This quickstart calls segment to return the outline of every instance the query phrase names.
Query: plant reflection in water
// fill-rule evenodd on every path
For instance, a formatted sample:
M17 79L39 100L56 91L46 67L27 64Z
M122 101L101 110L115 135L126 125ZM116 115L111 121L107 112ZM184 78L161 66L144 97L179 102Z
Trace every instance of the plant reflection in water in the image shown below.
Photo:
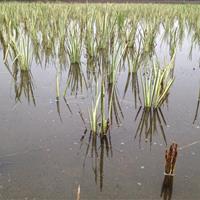
M139 137L139 145L141 148L141 144L142 136L143 134L146 142L149 140L150 145L150 149L152 145L153 136L156 135L154 134L159 132L158 128L159 129L160 129L162 135L165 143L167 146L167 142L165 134L164 127L165 126L167 125L163 114L161 108L154 109L152 108L146 108L142 109L142 107L140 107L135 118L135 120L136 122L141 112L141 117L140 117L138 126L137 127L134 139L137 139L135 138Z
M197 120L199 111L200 99L200 87L199 89L199 94L196 108L195 115L193 122L194 125Z
M34 95L34 84L33 86L31 71L29 70L18 70L16 67L13 71L14 87L15 95L15 99L16 103L19 102L21 102L22 94L27 99L28 103L32 103L31 102L35 105L36 105L36 101Z
M91 130L88 137L88 141L86 144L86 149L84 158L83 167L84 169L86 162L87 158L90 154L91 157L92 165L93 174L94 172L95 182L97 185L98 183L100 187L100 191L104 190L103 189L104 175L104 164L106 159L112 157L113 155L112 147L110 130L108 130L106 134L102 135L94 134ZM81 149L84 143L84 140L86 140L87 134L87 129L85 129L84 133L80 140L81 141L81 145L80 147Z

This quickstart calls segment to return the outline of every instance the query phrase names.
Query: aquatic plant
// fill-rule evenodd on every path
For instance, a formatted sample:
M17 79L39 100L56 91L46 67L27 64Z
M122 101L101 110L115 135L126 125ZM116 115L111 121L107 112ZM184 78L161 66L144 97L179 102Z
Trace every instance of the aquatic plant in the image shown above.
M101 135L107 134L106 133L109 127L109 121L110 120L106 119L105 106L105 85L104 80L102 80L101 87L101 133L100 131Z
M81 53L82 43L80 36L80 31L79 27L75 24L73 24L69 27L68 28L67 39L66 44L67 52L69 56L70 62L72 64L80 64Z
M98 127L98 123L97 118L98 118L97 114L98 116L97 110L98 112L98 107L101 95L101 93L98 94L98 84L96 87L95 98L92 103L92 107L90 111L89 112L89 118L91 131L95 134L97 133Z
M106 116L105 105L106 107L105 100L105 83L103 79L101 81L101 89L99 93L98 92L98 81L96 84L96 89L95 94L96 92L95 98L93 101L91 111L89 112L90 126L91 131L95 134L100 134L98 135L102 136L106 134L109 127L109 120ZM98 114L99 105L100 103L100 114Z
M185 9L185 5L179 5L172 7L168 5L139 5L132 4L128 6L126 5L109 4L103 5L89 4L67 4L63 7L56 3L53 6L48 4L40 3L33 4L1 3L0 13L0 41L3 48L5 62L7 60L10 38L14 30L18 36L23 35L28 35L33 50L34 56L38 63L42 64L42 58L45 58L45 65L50 63L51 59L59 57L60 64L67 64L66 54L69 57L70 63L80 63L81 57L84 53L91 58L97 57L102 50L107 51L113 48L115 39L117 38L118 43L126 43L129 49L134 48L141 38L143 51L139 53L132 52L129 56L130 62L134 61L132 65L135 72L140 65L138 60L144 60L144 57L153 56L156 44L155 38L159 34L161 25L164 29L164 35L169 39L170 53L172 56L178 42L180 45L184 35L184 28L187 27L192 35L192 43L198 45L200 40L198 23L199 19L198 10L197 6L191 5ZM139 31L142 37L138 37ZM22 28L23 34L19 33ZM57 54L55 49L59 49ZM170 34L171 39L168 38Z
M172 85L174 81L174 77L172 76L172 72L174 65L173 66L174 60L174 55L169 64L168 64L162 68L160 67L158 63L156 64L154 63L152 68L144 68L144 73L140 74L143 94L143 103L144 107L149 108L159 108L166 98Z
M20 70L25 71L26 71L30 69L33 57L32 50L31 42L29 36L25 35L24 35L22 31L20 31L19 36L18 38L16 34L15 34L11 37L10 46L10 52L9 52L11 56L13 63L13 64L17 65Z
M3 62L6 63L7 61L7 57L8 59L10 44L9 45L10 41L11 32L10 34L11 29L11 25L10 22L8 26L6 29L3 25L1 28L0 33L0 42L2 46L3 52ZM7 29L9 30L6 30Z
M17 66L21 71L30 70L32 59L41 65L51 64L53 60L62 67L61 71L66 69L68 74L64 91L64 96L66 96L67 89L71 88L72 94L76 94L80 88L82 92L82 86L87 84L84 77L84 65L81 63L87 63L87 67L86 72L91 82L99 80L103 76L103 86L101 86L100 99L98 105L99 110L97 116L100 116L101 120L96 120L105 128L106 120L111 122L113 117L120 123L120 117L123 117L120 106L119 99L117 92L117 74L128 67L128 75L124 96L130 84L132 84L132 91L139 102L138 89L133 85L142 85L141 91L143 91L143 107L150 108L159 108L165 100L169 92L174 80L171 71L173 71L172 62L168 65L161 68L157 63L151 68L147 67L148 63L156 56L156 38L161 32L164 36L164 42L169 46L171 59L174 60L175 51L180 43L183 41L185 35L184 31L186 27L192 37L192 46L198 46L200 44L199 13L199 6L197 5L169 5L148 5L132 4L128 5L122 4L66 4L64 7L57 3L52 5L41 3L29 4L12 2L14 3L1 3L0 12L0 44L3 51L3 60L13 78L13 67ZM58 86L60 82L59 76L57 76L56 89L57 98L61 92ZM139 82L136 77L139 71L142 71ZM108 104L108 111L104 106Z
M112 17L110 17L110 13L106 10L104 12L100 13L99 14L96 21L96 35L97 35L96 39L97 43L97 47L99 51L107 49L107 51L110 46L110 40L112 36L113 32L113 27L114 29L115 22L114 22Z
M156 37L159 31L159 23L158 25L155 19L153 19L153 22L150 22L144 25L139 26L141 27L141 29L143 40L143 50L144 54L149 56L151 59L154 54L155 49L156 45Z
M124 47L119 43L116 41L115 40L113 48L110 52L109 50L109 62L108 69L107 73L108 73L107 77L108 83L108 88L110 88L109 108L109 119L111 119L112 111L113 98L116 85L117 79L117 75L119 71L120 63L121 62L124 55L126 48L126 44Z
M92 16L87 18L87 22L85 26L86 26L85 37L85 46L87 54L87 58L90 60L94 60L97 55L97 45L95 29L95 21L94 14L95 14L93 10Z

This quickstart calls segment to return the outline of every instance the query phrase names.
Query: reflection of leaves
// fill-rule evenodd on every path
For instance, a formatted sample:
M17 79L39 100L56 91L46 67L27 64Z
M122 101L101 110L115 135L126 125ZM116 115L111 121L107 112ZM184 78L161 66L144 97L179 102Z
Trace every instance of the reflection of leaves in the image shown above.
M138 116L142 110L142 114L140 118L139 123L136 131L135 138L135 140L139 133L139 145L141 145L141 142L142 134L144 134L145 140L146 142L149 138L150 145L151 147L152 143L153 134L158 133L158 126L160 129L165 143L167 146L167 142L164 130L164 124L166 127L166 122L163 114L161 109L160 108L156 109L143 109L143 111L141 106L136 116L135 120L137 120Z
M19 72L17 68L14 72L14 76L15 90L15 100L19 102L23 93L26 98L27 98L29 104L32 99L33 104L36 105L34 94L33 90L34 88L31 78L31 74L30 71L26 71L20 70Z
M61 112L60 107L60 101L59 97L56 97L56 104L57 112L61 122L62 122Z
M120 104L117 90L116 85L110 84L108 84L108 101L109 109L108 107L109 113L109 121L112 125L113 119L113 115L115 118L115 122L116 120L117 125L120 125L121 121L121 118L124 118L123 112Z
M135 108L137 108L137 101L139 101L141 105L140 93L139 89L139 85L137 75L137 73L130 73L129 71L128 75L124 91L124 96L123 96L124 98L126 94L129 86L131 82L131 88L134 96Z
M82 72L80 68L80 65L78 64L71 64L69 69L68 76L66 84L66 87L64 92L64 96L66 96L67 89L70 88L71 94L77 94L79 90L82 92L83 84L85 84L86 86L87 88L87 86L84 74Z
M196 121L198 116L199 111L200 99L200 90L199 88L199 93L197 105L195 115L193 122L193 125Z
M111 137L110 132L106 135L101 135L93 134L92 131L91 131L88 138L88 142L86 146L85 158L84 159L83 167L85 167L85 163L89 153L90 153L92 162L92 169L94 173L95 179L95 183L98 184L98 178L99 180L100 188L101 192L103 188L104 170L104 165L105 155L107 158L111 156L112 158L112 150ZM81 138L81 149L83 145L83 143L87 134L87 128L84 132L83 136ZM99 145L99 149L98 147Z

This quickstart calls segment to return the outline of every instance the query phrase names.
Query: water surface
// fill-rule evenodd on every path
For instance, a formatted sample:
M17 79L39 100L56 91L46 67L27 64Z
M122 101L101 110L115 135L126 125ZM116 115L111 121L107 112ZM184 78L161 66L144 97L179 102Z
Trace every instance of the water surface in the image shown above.
M162 120L161 113L157 113L160 117L162 122L157 121L157 132L153 133L151 142L149 136L146 140L143 130L140 135L135 136L142 114L142 108L136 120L136 115L141 105L139 98L135 96L130 84L124 97L125 87L128 75L128 68L126 62L125 69L120 71L117 77L116 92L121 110L118 107L119 123L117 124L113 114L114 122L107 135L101 141L98 136L94 146L95 137L90 132L88 110L91 106L91 100L93 96L91 81L87 75L85 57L82 58L81 70L87 84L83 83L82 92L80 86L75 92L68 88L65 102L61 95L59 101L56 100L56 66L51 62L45 67L44 62L41 66L33 60L31 68L31 78L28 82L32 84L32 93L35 98L29 97L22 92L21 96L16 98L15 82L3 63L3 54L1 50L0 85L0 184L0 199L75 199L79 184L82 199L160 199L161 188L164 177L164 156L165 150L174 140L179 146L178 156L173 186L172 199L200 199L199 165L200 143L199 129L200 125L200 110L194 120L197 107L200 83L199 52L198 48L193 48L192 58L189 58L191 41L189 36L184 38L182 46L177 48L174 74L175 80L167 100L161 108L162 114L166 124ZM161 44L162 31L157 37L156 53L161 64L165 58L169 60L168 51L165 44ZM61 91L64 90L69 72L69 64L62 70L61 79ZM139 92L135 83L134 87L142 99L141 85L139 80Z

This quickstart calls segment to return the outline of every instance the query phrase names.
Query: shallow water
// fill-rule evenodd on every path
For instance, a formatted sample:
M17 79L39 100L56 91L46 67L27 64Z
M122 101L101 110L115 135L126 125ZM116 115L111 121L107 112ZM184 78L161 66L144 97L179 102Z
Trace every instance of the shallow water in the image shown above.
M91 89L88 85L88 90L84 87L83 91L78 91L78 95L72 95L69 89L66 96L67 103L60 97L59 108L56 99L56 71L55 66L51 64L45 68L40 66L34 62L31 68L33 89L36 104L30 99L29 104L27 97L22 94L20 100L15 100L14 82L3 63L2 53L1 52L0 85L0 157L0 199L76 199L78 184L80 187L81 199L160 199L161 188L164 177L164 155L166 147L165 141L158 123L158 132L153 134L151 145L149 139L145 140L144 134L135 136L142 113L134 120L140 105L139 100L135 108L134 96L130 86L124 98L123 96L128 73L127 69L119 73L117 82L118 96L123 114L119 127L115 123L101 145L97 137L96 152L92 150L92 145L89 141L89 130L88 109L91 103ZM175 81L170 91L167 103L161 109L167 124L162 123L168 147L174 140L179 146L175 176L173 182L173 199L200 199L199 165L200 143L199 129L200 123L200 112L197 116L197 120L193 123L197 106L200 83L199 52L197 48L193 50L192 59L188 58L190 45L189 39L185 38L181 49L177 50L175 66ZM157 53L161 63L167 54L164 46L157 45ZM61 77L61 88L64 89L68 70L63 70ZM83 63L83 72L89 84ZM84 117L85 125L83 121L80 115ZM108 142L109 149L105 149Z

